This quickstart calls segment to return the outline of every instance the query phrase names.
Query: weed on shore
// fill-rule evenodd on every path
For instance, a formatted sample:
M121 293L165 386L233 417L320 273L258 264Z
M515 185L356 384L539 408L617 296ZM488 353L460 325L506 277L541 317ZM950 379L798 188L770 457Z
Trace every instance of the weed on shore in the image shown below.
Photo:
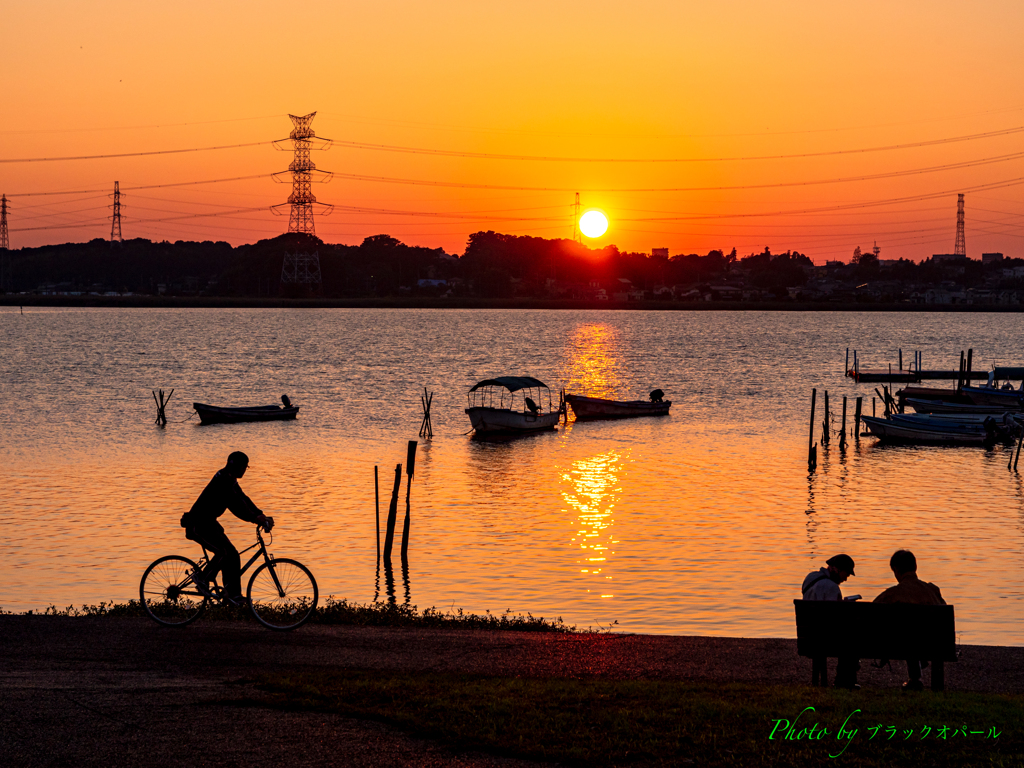
M584 766L640 765L647 766L811 766L835 764L871 768L894 766L1024 766L1024 696L960 693L906 695L898 690L839 691L791 686L587 679L522 679L449 674L347 670L318 672L268 676L258 683L270 705L284 709L326 712L382 721L458 750L482 750L500 755Z
M459 609L444 611L431 607L420 611L415 605L398 605L385 602L358 604L330 596L318 607L309 621L314 624L335 625L443 628L448 629L473 629L568 633L580 631L575 626L565 624L561 618L548 619L527 614L517 614L509 610L499 614L472 614ZM52 605L40 612L27 611L26 615L39 615L73 617L147 617L146 611L138 600L132 600L125 603L102 602L97 605L68 606L62 609ZM202 620L240 621L245 620L235 609L213 604L204 615Z

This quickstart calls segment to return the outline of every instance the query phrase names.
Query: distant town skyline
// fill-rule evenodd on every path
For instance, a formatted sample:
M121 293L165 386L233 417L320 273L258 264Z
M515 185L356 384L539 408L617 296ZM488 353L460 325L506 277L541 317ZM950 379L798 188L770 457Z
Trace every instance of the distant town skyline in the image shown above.
M573 236L574 192L580 192L581 213L597 208L609 218L608 231L584 244L650 253L658 247L677 253L800 251L817 264L850 260L855 248L881 247L881 259L922 259L954 251L957 193L966 194L966 255L1024 256L1024 57L1015 34L1024 26L1024 6L997 1L968 9L948 1L893 5L869 1L847 9L793 1L767 5L741 0L700 7L657 1L627 7L606 1L569 9L529 2L507 7L455 2L425 5L401 0L376 6L297 9L266 3L126 7L101 0L91 3L12 3L5 11L5 49L10 67L0 119L0 192L6 195L12 249L110 236L111 192L120 182L123 237L250 243L286 232L288 199L290 144L271 145L291 132L290 114L317 113L311 127L335 144L312 159L335 176L312 192L334 212L315 218L316 234L327 242L354 245L383 232L410 244L462 253L470 233L487 230L552 238Z

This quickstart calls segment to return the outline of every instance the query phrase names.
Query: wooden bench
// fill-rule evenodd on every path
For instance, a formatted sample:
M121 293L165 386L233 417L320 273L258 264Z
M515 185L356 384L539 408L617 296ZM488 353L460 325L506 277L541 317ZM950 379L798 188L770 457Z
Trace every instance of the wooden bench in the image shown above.
M853 659L909 659L926 660L932 663L931 690L940 691L944 689L944 661L957 661L954 615L954 605L884 604L865 602L794 600L796 616L798 654L810 658L845 657Z

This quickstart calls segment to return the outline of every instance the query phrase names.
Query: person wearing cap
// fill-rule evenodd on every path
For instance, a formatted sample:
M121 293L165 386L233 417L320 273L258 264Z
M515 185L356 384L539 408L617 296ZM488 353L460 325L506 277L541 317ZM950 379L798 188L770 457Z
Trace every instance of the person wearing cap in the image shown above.
M895 552L890 559L890 567L898 583L879 594L872 602L935 605L946 605L942 596L939 587L932 583L923 581L917 577L917 564L915 555L909 550L902 549ZM904 690L914 691L923 690L921 659L907 659L908 680L903 686Z
M239 486L238 481L245 473L250 462L245 453L237 451L230 454L225 467L218 471L204 489L188 513L182 516L181 524L185 529L185 537L196 542L215 554L200 575L206 579L205 583L197 580L197 586L201 591L207 588L208 581L220 570L223 575L223 586L229 600L238 607L243 604L240 573L241 567L239 553L226 534L218 519L228 508L237 517L247 522L262 525L268 532L273 526L273 519L265 515L248 497Z
M854 561L848 554L838 554L826 560L826 566L808 574L802 585L803 599L817 601L841 601L843 596L839 585L854 575ZM857 688L856 675L860 665L857 659L842 657L838 661L835 683L836 687L853 689ZM827 670L827 657L812 658L812 685L827 686L828 675Z

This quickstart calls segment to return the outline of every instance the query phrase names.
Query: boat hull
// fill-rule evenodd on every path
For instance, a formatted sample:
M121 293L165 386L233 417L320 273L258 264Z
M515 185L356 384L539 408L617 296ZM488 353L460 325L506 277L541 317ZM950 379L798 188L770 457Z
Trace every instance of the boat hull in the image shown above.
M577 421L631 418L645 416L667 415L671 406L671 401L654 402L646 401L619 401L568 394L565 394L566 402L572 409Z
M508 433L527 433L553 429L557 424L561 414L556 412L534 414L490 407L470 407L465 410L475 431L479 434Z
M1014 390L1001 390L984 387L963 387L961 392L977 405L1002 406L1009 410L1021 410L1021 392Z
M193 403L193 407L199 415L201 424L234 423L265 421L274 421L295 419L299 410L298 406L283 408L275 405L244 408L228 408L199 403Z
M1020 406L1012 407L993 405L980 405L956 402L950 402L938 400L920 400L916 398L907 398L905 403L917 413L936 414L989 414L998 416L1010 412L1019 412Z
M908 444L951 445L984 445L993 442L993 438L984 432L969 428L961 429L948 427L938 428L930 426L916 425L901 421L889 420L862 415L862 421L871 433L884 442Z

